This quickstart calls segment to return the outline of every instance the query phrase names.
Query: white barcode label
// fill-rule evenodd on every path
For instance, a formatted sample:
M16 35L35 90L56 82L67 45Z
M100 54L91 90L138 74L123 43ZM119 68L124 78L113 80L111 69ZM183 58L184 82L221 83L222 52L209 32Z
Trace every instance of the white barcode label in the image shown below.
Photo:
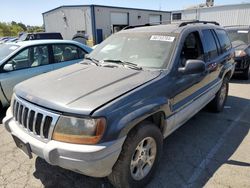
M151 40L158 41L173 42L175 38L176 37L170 36L156 35L152 35L150 39Z

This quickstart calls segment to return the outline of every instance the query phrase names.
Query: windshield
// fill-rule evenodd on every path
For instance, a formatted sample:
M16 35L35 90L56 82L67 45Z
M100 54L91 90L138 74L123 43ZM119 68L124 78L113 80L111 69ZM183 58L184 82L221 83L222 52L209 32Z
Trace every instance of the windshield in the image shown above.
M28 34L27 33L23 33L19 38L20 41L25 41L27 38Z
M249 35L249 31L247 30L228 30L229 37L232 42L238 41L245 42L243 43L248 44L249 38L248 39Z
M10 54L14 51L20 47L21 46L10 44L1 44L0 47L0 61L1 61Z
M153 68L163 68L168 64L166 63L170 56L175 42L175 36L169 34L141 33L118 33L113 35L107 39L99 45L90 53L89 57L94 59L98 61L113 60L132 63L140 67Z

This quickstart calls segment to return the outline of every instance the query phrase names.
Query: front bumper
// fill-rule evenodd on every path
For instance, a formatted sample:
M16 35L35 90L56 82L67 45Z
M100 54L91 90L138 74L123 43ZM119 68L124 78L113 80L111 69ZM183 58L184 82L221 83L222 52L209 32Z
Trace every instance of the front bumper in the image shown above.
M118 140L97 145L88 145L72 144L60 142L52 140L46 143L39 140L26 133L17 123L10 115L9 117L7 112L7 116L4 118L3 123L5 127L10 133L18 138L23 142L29 144L32 152L33 153L46 160L49 164L59 166L63 168L71 170L79 173L93 177L103 177L108 176L112 172L112 168L118 158L121 151L122 147L125 137Z
M250 59L246 57L239 57L235 58L235 60L236 64L235 69L236 74L237 72L241 72L245 70L247 67L248 69L248 67L250 63Z

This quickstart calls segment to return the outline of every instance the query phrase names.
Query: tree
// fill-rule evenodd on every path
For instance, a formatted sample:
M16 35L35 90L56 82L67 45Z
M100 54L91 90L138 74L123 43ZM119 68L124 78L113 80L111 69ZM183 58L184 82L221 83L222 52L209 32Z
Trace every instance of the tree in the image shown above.
M20 22L19 24L18 22L18 26L19 26L24 30L22 31L27 31L27 29L26 25Z
M0 36L19 36L17 35L21 32L40 32L44 31L43 27L37 26L27 26L24 24L20 22L18 23L14 21L13 21L9 23L1 22L0 23Z
M2 37L3 36L10 36L11 34L11 30L8 24L3 22L2 24L0 21L0 29L1 33L0 31Z

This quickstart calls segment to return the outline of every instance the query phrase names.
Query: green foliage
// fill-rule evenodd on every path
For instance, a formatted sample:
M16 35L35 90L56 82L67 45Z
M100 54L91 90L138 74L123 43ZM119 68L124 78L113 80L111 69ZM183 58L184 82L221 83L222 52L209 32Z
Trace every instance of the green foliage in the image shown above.
M37 26L26 26L26 25L22 23L18 23L14 21L13 21L10 23L0 22L0 37L5 36L17 36L22 32L30 32L28 33L37 32L42 32L44 31L43 27Z

